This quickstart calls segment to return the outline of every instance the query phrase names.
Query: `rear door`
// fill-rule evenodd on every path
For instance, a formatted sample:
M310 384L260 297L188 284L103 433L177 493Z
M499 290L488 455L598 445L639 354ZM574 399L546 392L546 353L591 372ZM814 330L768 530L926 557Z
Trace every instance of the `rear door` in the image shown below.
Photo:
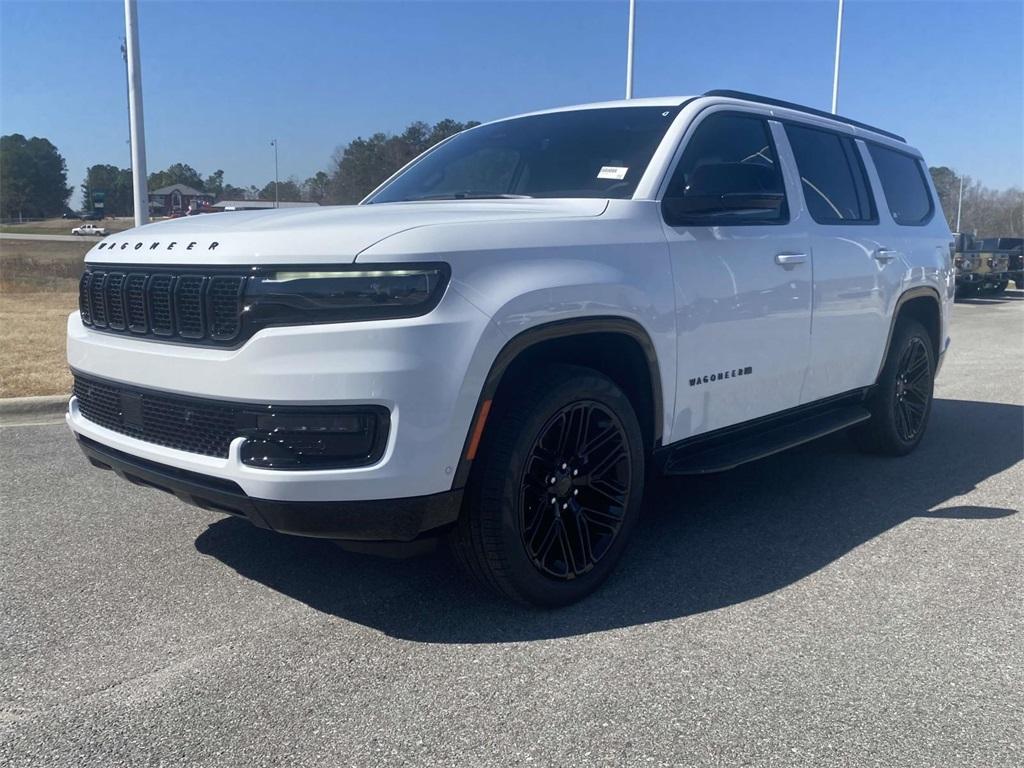
M804 222L813 255L814 296L811 326L810 362L801 400L806 404L873 384L889 331L889 310L898 294L904 270L897 243L881 236L883 230L867 173L863 146L851 134L818 124L787 121L785 132L799 175L802 198L798 220Z
M811 305L811 270L806 233L790 221L789 206L795 180L783 172L776 147L780 125L755 112L711 108L703 112L684 138L682 151L662 196L664 228L669 243L677 303L677 397L671 440L679 440L798 406L808 358Z

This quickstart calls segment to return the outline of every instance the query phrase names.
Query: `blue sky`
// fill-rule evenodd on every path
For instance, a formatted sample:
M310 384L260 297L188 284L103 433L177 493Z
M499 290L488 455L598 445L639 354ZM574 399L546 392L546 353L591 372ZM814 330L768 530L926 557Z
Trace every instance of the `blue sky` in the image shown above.
M328 166L333 150L359 135L399 130L412 120L487 120L534 109L623 96L627 0L471 2L208 2L142 0L139 9L148 164L151 171L185 161L205 175L221 167L229 183L262 185L273 178L272 136L280 139L281 177L301 180ZM996 188L1024 185L1024 2L975 0L952 2L847 0L839 112L908 136L932 165L949 165ZM0 131L46 136L62 150L76 189L91 163L128 164L125 81L119 47L124 31L122 2L35 2L0 0ZM691 94L718 87L747 90L826 108L830 107L836 0L776 2L638 0L635 95Z

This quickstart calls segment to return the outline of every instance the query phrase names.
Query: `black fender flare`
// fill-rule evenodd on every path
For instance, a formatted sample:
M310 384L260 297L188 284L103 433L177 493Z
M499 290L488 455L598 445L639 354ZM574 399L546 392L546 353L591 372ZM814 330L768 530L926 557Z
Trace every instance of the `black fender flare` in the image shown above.
M617 316L596 316L553 321L529 328L516 335L503 346L492 363L478 399L453 480L453 489L463 488L468 480L473 460L470 456L470 447L474 440L479 440L489 407L507 370L518 356L535 345L552 340L600 333L625 335L636 341L642 350L648 365L653 407L653 439L656 447L661 444L664 408L660 370L654 345L647 331L635 320Z
M900 316L901 309L910 300L920 298L930 298L934 300L939 314L940 336L942 323L942 302L940 294L936 288L928 286L919 286L908 289L900 295L895 304L892 314L886 342L876 376L876 383L881 374L887 360L895 328ZM942 339L936 339L937 352L941 354Z

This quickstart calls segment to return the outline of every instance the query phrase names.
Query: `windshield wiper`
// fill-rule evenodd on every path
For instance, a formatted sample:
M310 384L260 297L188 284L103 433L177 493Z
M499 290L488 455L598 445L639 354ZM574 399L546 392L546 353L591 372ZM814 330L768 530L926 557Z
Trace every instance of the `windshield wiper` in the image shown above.
M459 193L449 193L430 195L417 196L402 199L402 202L434 200L460 200L464 199L471 200L496 199L532 199L532 195L501 193L485 193L461 192Z

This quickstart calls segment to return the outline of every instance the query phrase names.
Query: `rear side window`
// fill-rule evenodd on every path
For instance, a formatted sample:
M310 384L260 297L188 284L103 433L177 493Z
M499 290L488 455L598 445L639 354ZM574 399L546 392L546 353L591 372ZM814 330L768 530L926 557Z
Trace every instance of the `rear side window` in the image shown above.
M809 211L814 221L823 224L863 223L874 221L875 215L862 164L852 140L835 133L787 123L786 132L797 163L804 197Z
M932 199L924 175L920 161L913 156L875 144L869 144L869 150L879 176L889 209L895 222L901 225L923 225L931 219L934 209Z
M703 120L698 126L686 146L666 192L663 208L667 223L674 226L699 225L712 226L754 224L779 224L789 221L784 186L775 148L767 123L759 117L729 113L716 113Z

